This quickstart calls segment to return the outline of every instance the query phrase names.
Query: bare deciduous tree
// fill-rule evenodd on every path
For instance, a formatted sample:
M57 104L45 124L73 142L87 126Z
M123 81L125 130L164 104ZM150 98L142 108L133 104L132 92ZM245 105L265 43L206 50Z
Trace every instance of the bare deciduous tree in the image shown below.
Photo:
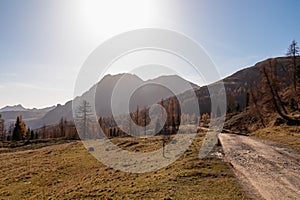
M82 138L86 139L87 138L89 137L89 128L92 122L92 112L90 104L85 100L83 100L81 104L78 106L77 110L76 119L77 125L79 129L80 133L82 133Z
M295 93L297 90L297 71L298 73L297 64L297 57L299 54L299 48L296 41L294 39L290 45L289 44L288 50L286 54L287 56L291 56L292 58L292 67L293 81Z
M270 59L269 62L269 67L263 66L261 72L263 76L264 80L263 83L263 87L265 87L266 94L264 95L272 97L271 98L272 103L277 113L284 119L290 123L288 124L299 125L300 123L300 119L291 116L287 111L284 106L284 104L279 94L279 90L277 86L278 81L276 72L276 62L271 62L274 60Z

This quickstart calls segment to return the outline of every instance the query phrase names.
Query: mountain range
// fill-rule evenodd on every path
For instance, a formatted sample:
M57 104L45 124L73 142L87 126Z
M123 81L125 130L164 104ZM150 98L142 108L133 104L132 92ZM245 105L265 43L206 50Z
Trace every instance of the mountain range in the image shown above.
M178 83L185 80L178 76L174 75L166 76L162 76L152 80L143 81L142 79L135 75L129 74L118 74L116 75L106 75L101 81L96 84L88 91L83 94L83 96L91 95L95 95L95 108L98 116L108 116L112 115L111 106L112 100L111 102L115 86L118 86L119 95L116 104L121 110L124 109L123 101L128 93L133 91L134 88L140 87L132 93L129 103L129 108L130 112L134 111L138 105L141 109L145 106L159 102L162 98L166 99L174 95L169 89L161 85L153 84L153 82L162 83L173 83L178 85ZM247 91L254 85L259 88L261 83L262 78L260 70L263 66L268 66L268 60L260 62L251 67L243 69L223 79L224 84L227 96L227 112L232 112L236 110L245 108L247 103ZM16 116L22 115L28 126L33 129L38 128L46 124L47 125L58 123L61 118L69 120L73 120L72 111L72 101L69 101L65 104L42 109L26 109L19 105L10 107L6 107L0 110L4 119L9 123L15 121ZM191 87L195 92L197 96L201 113L210 113L211 105L209 92L207 86L200 87L190 82ZM188 104L190 97L190 91L187 91L180 94L186 104ZM284 65L288 62L288 58L284 57L275 59ZM194 108L190 108L190 113L194 112ZM218 84L218 82L212 84Z
M35 108L31 109L24 108L23 106L19 104L20 105L11 106L7 106L3 108L0 109L0 114L1 112L2 117L5 121L6 128L7 130L10 125L10 124L15 123L17 117L20 116L25 120L26 124L33 124L44 116L50 111L55 108L55 106L49 107L44 108L40 109Z
M25 108L20 104L17 105L11 106L6 106L0 109L0 112L15 111L24 111L29 110Z
M97 116L112 116L111 105L111 99L113 95L114 89L117 86L120 92L119 97L115 100L119 100L118 104L123 103L123 97L131 91L135 91L134 92L129 100L129 109L131 112L135 110L138 105L141 109L146 106L159 102L162 98L166 99L174 95L170 90L162 85L173 84L184 82L189 83L189 87L194 89L200 87L197 85L187 81L176 75L163 76L153 79L145 81L133 74L123 74L111 75L109 74L83 94L82 96L86 96L95 94L95 105ZM3 108L3 112L1 111L2 115L6 122L6 126L15 121L17 116L22 115L22 116L28 127L34 129L42 127L44 125L57 124L61 118L68 120L73 120L72 105L72 101L68 101L65 105L59 105L43 109L26 109L19 105ZM184 87L180 85L182 91L184 91Z

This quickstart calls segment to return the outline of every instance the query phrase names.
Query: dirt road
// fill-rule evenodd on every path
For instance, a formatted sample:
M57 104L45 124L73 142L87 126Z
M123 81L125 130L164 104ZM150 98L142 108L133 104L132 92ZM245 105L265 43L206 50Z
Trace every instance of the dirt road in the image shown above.
M254 139L250 137L230 134L220 134L219 136L225 155L226 160L231 163L238 178L245 189L249 194L250 198L257 199L285 199L283 200L292 199L300 199L300 151L284 147L275 143L267 142Z

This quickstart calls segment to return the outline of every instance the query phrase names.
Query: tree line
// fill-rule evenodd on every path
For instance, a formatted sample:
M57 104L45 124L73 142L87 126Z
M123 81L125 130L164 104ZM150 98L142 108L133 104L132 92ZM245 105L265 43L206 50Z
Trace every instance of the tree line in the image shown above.
M136 111L129 113L129 116L132 120L126 118L121 115L119 119L126 120L122 122L123 126L121 130L118 126L113 116L106 117L100 117L98 121L100 126L107 137L128 136L128 134L138 136L147 136L147 130L146 128L149 124L151 120L149 114L149 108L145 107L141 110L137 104ZM156 124L153 131L154 131L159 135L167 135L176 134L178 130L181 123L181 112L180 108L179 103L176 97L172 97L165 100L163 99L159 102L160 106L165 110L167 115L165 124L161 124L161 114L157 113L158 116L154 119ZM144 127L143 131L136 133L136 130L131 127L133 126L132 122L139 126ZM127 131L125 133L122 129Z
M113 137L134 136L138 137L147 136L155 131L156 135L163 135L167 137L177 133L180 125L187 124L197 124L200 116L186 114L182 114L180 108L179 102L176 97L171 97L167 99L162 99L158 103L161 107L161 113L158 112L154 118L150 119L149 112L150 108L145 106L142 110L137 104L135 111L129 113L127 117L127 115L99 117L98 122L105 136L109 138ZM91 112L91 107L87 101L83 100L77 109L76 124L81 134L81 138L97 138L101 137L100 134L95 132L96 128L94 127L96 123L93 120ZM164 124L162 124L162 117L164 110L166 113L166 120ZM151 127L147 127L150 123L152 119L155 125ZM206 123L207 121L207 116L211 116L204 112L205 118ZM136 125L140 127L139 129L132 128ZM120 128L118 124L121 126Z
M38 139L38 135L35 131L30 129L29 127L27 128L26 129L26 124L21 115L19 116L17 116L16 121L14 124L10 124L8 132L8 134L5 139L8 141L16 141L27 140L31 140Z
M12 141L27 141L41 139L66 138L64 139L79 139L75 125L73 121L68 121L63 118L59 119L61 120L56 124L52 125L43 125L42 127L33 130L26 126L26 124L22 117L23 116L17 116L16 121L15 123L11 123L8 129L8 131L5 131L4 135L1 140Z

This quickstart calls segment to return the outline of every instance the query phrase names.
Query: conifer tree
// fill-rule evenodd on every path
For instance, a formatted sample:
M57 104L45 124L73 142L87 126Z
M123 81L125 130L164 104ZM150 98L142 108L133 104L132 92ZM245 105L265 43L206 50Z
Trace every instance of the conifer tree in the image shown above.
M33 130L31 130L30 134L30 138L28 139L32 140L35 139L35 135Z
M16 120L15 126L13 131L12 140L17 141L21 140L22 138L22 133L21 124L19 116L18 116Z
M86 100L82 100L84 101L79 105L77 109L77 113L76 118L77 124L82 134L82 138L86 139L89 137L90 137L89 129L90 125L92 122L92 110L90 104Z

